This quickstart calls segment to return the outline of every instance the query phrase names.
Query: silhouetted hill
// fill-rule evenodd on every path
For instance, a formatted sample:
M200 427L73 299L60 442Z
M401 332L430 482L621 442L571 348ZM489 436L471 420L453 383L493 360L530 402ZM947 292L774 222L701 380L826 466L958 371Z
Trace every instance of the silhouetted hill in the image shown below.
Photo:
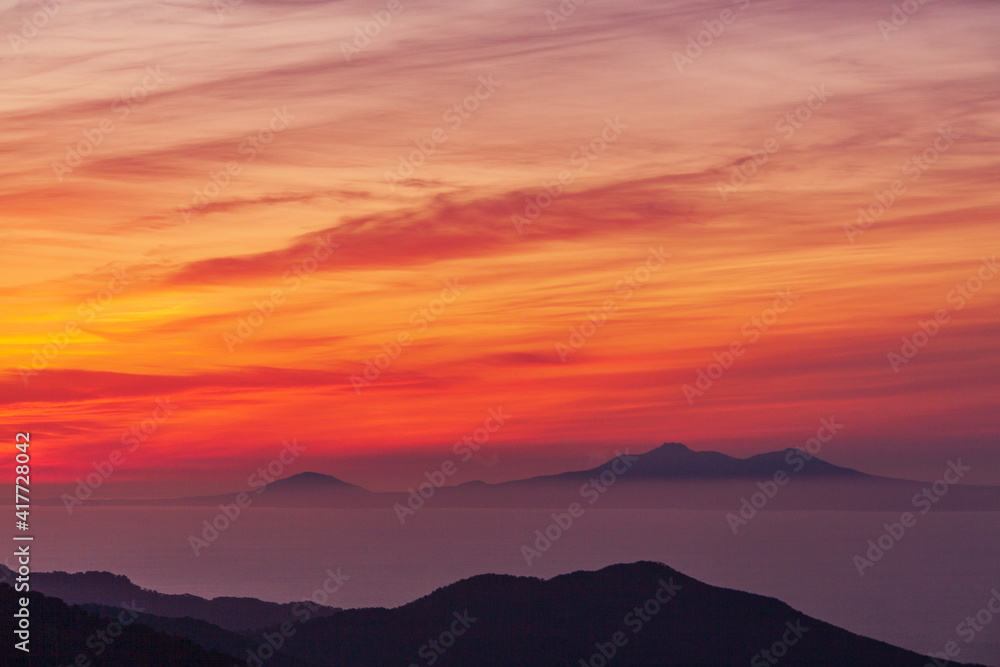
M613 460L593 468L495 484L476 482L441 488L427 504L434 507L551 508L564 509L572 502L604 508L656 508L739 511L745 500L755 496L755 507L771 510L914 511L914 497L932 484L881 477L837 466L795 448L739 459L717 452L696 452L679 443L668 443L641 455L622 453ZM953 484L945 495L933 501L935 511L1000 511L1000 487Z
M320 490L341 490L352 489L358 491L367 491L361 487L345 482L331 475L307 471L277 480L264 486L268 493L309 492Z
M744 499L781 484L780 493L768 493L767 510L913 511L917 494L925 493L932 483L882 477L835 465L795 448L765 453L742 459L711 451L696 452L679 443L667 443L641 455L622 454L595 468L491 484L478 481L436 488L425 505L442 508L563 508L584 496L587 502L606 508L713 509L738 510ZM356 509L422 507L423 501L413 492L373 492L321 473L303 472L246 493L253 507L327 507ZM1000 511L1000 487L963 484L960 476L950 482L948 494L933 501L935 511ZM91 505L155 505L214 506L233 504L238 493L164 500L88 500ZM61 504L58 499L44 499L37 504ZM413 487L428 487L427 479L420 479Z
M271 667L303 667L431 665L550 667L604 664L657 667L682 667L772 664L762 652L767 651L787 666L923 667L930 659L909 651L854 634L808 616L775 599L708 585L659 563L641 562L610 566L595 572L580 571L546 580L505 575L479 575L445 587L402 607L347 610L327 617L282 619L286 635L282 641L279 626L239 634L193 618L169 619L138 611L133 621L92 665L227 667L243 667L251 649L259 652L267 636L280 639L281 648L263 663ZM67 607L59 600L32 592L32 663L15 654L10 641L0 647L0 665L70 665L81 652L94 659L97 632L123 613L118 606ZM0 601L4 609L14 609L14 590L2 583ZM0 630L12 637L12 617L5 613Z
M643 454L637 455L627 474L628 480L680 480L761 479L770 477L776 470L789 467L786 459L789 454L797 454L798 450L788 449L778 452L769 452L742 459L713 451L695 451L680 443L666 443ZM836 478L871 477L852 469L837 466L813 457L808 466L802 468L801 475L805 477L832 477ZM584 481L612 468L614 460L591 469L531 479L536 480L544 479Z
M606 664L620 666L680 667L772 664L759 654L765 649L781 655L781 666L923 667L929 658L877 641L862 637L809 617L774 599L707 585L659 563L642 562L608 567L596 572L576 572L548 580L501 575L482 575L463 580L399 608L348 610L331 617L306 622L286 644L285 651L302 658L316 660L327 655L327 665L437 665L550 667Z
M123 625L117 620L111 621L37 592L17 593L8 584L0 584L0 630L4 639L0 644L0 663L5 667L35 666L42 667L83 664L93 667L234 667L245 667L245 662L220 653L209 651L185 639L156 632L119 609L129 623ZM18 607L16 600L25 596L29 597L30 631L29 655L15 648L15 620L11 612ZM81 653L87 662L76 662Z
M259 506L320 506L371 507L384 505L385 500L377 494L329 475L313 472L304 472L272 482L259 490L259 495L253 496L253 503Z
M123 601L135 601L146 613L167 618L191 617L232 631L243 631L272 626L292 618L296 603L271 603L252 598L220 597L211 600L187 594L179 595L161 593L136 586L125 576L92 571L83 573L49 572L34 572L31 576L32 589L72 605L92 604L116 607ZM311 615L322 616L337 613L339 609L314 605ZM5 581L12 581L10 570L0 563L0 571Z
M187 639L206 649L242 659L249 658L248 651L257 651L267 640L260 631L241 633L225 629L207 622L190 618L169 618L143 613L137 613L137 621L161 633ZM267 660L267 667L318 667L313 663L286 656L280 650ZM104 618L114 619L122 609L108 606L87 604L78 606L91 613L95 613Z
M789 448L778 452L769 452L741 459L717 452L696 452L679 443L672 442L660 446L653 450L640 455L633 472L637 477L691 477L695 478L704 477L711 479L740 477L754 479L769 477L777 470L788 465L786 461L789 454L799 454L799 450ZM806 477L870 477L850 468L843 468L815 457L802 469L801 474Z

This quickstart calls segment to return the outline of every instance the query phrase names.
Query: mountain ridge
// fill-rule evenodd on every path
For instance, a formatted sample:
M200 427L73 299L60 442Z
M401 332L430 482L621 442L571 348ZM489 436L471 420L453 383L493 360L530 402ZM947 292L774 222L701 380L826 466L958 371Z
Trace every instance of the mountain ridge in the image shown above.
M547 578L501 574L480 574L447 584L400 607L349 609L324 617L287 618L252 633L237 633L203 621L159 618L146 612L137 617L141 627L152 628L161 643L193 642L205 650L227 653L240 664L255 665L267 637L285 637L272 653L275 665L364 665L372 667L406 664L501 666L516 664L525 667L587 664L595 655L624 666L765 664L762 651L785 642L781 664L789 667L854 665L860 667L924 667L932 658L839 628L803 613L774 598L710 585L654 560L609 565L596 570L579 570ZM47 649L66 656L77 646L56 632ZM114 606L94 607L84 603L83 607L107 619L121 610ZM64 601L33 591L34 601L45 598L49 606L59 607ZM8 584L0 584L0 598L14 595ZM61 614L82 618L72 607ZM128 664L168 664L153 660Z
M76 573L54 572L32 572L32 589L71 605L91 604L115 607L123 601L135 602L144 612L166 618L190 618L209 623L234 632L243 632L269 626L290 617L298 603L278 603L263 601L256 598L223 596L209 599L189 594L170 594L140 587L125 576L104 571L91 571ZM310 614L321 616L339 613L341 609L310 603ZM0 582L14 582L15 573L0 563Z
M593 571L577 571L548 578L492 574L477 575L442 587L406 605L392 609L359 609L305 623L285 647L291 655L305 659L334 654L345 664L383 665L418 664L497 666L578 665L612 664L639 667L754 664L761 651L790 637L790 627L800 629L780 663L789 666L839 666L849 664L864 667L924 667L928 657L846 631L802 613L773 598L711 586L658 562L643 561L612 565ZM448 643L434 643L451 632ZM384 635L395 641L379 641Z
M217 506L231 503L243 493L245 506L272 507L326 507L351 509L418 508L426 504L443 508L544 508L564 506L566 497L587 485L617 485L615 494L602 494L602 508L732 509L763 485L781 484L781 496L766 504L769 509L880 511L913 509L910 500L932 483L878 476L833 464L796 447L739 458L715 451L695 451L680 443L668 442L641 454L617 451L617 457L591 468L492 483L474 480L450 486L445 475L439 472L440 482L422 478L406 492L372 491L324 473L307 471L276 480L255 490L216 495L152 500L130 499L91 499L86 502L95 505L169 506ZM950 511L1000 511L1000 487L960 484L935 509ZM37 504L61 504L60 499L41 499Z

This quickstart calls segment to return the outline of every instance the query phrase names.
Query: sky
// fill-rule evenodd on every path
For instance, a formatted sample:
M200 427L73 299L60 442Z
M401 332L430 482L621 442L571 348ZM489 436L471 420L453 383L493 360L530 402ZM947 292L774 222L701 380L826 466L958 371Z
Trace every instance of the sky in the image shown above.
M998 197L1000 169L1000 5L979 0L897 5L886 2L527 2L191 0L158 1L56 0L0 4L0 59L7 85L0 103L0 252L4 320L0 400L8 432L32 431L36 484L66 485L113 461L103 496L235 490L293 440L306 449L285 474L315 469L376 490L406 488L454 456L453 443L477 437L481 448L453 479L495 481L595 465L626 446L636 453L670 441L741 456L803 444L829 418L844 425L820 456L872 473L933 480L957 457L973 467L968 481L1000 484Z

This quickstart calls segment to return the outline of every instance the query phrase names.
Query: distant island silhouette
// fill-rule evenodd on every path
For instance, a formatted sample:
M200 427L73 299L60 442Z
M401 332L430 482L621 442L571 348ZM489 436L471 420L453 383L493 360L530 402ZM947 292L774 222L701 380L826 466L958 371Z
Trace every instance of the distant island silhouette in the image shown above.
M667 443L637 456L620 451L617 457L593 468L491 484L479 481L452 485L440 474L440 485L422 477L404 492L375 492L326 474L310 471L298 473L257 488L216 495L162 499L88 499L89 505L177 506L213 506L232 502L235 495L246 493L254 507L401 508L433 507L448 508L561 508L587 484L595 484L615 491L606 493L596 487L602 508L618 508L735 510L743 499L761 491L768 494L768 510L822 510L865 511L913 510L914 500L934 483L877 476L832 464L797 447L740 458L713 451L695 451L679 443ZM948 494L932 500L936 511L1000 511L1000 487L952 483ZM49 505L65 503L64 499L47 498L35 502ZM962 465L948 462L961 478Z

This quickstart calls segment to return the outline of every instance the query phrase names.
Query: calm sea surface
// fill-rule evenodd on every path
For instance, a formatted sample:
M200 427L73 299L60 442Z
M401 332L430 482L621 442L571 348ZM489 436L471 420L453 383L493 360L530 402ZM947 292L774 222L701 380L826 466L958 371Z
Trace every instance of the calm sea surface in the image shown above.
M987 605L993 588L1000 590L1000 513L928 513L861 577L851 559L883 532L883 522L899 520L899 513L803 512L765 512L733 534L720 511L588 509L550 548L529 566L520 549L551 522L549 511L421 509L402 526L391 510L341 510L249 508L196 557L188 539L216 514L206 508L116 508L83 506L69 516L63 508L33 508L34 570L104 570L129 576L137 585L168 593L189 593L206 597L233 595L283 601L307 598L338 567L349 579L327 604L338 606L398 606L463 577L490 572L547 577L566 572L640 560L660 561L708 583L776 597L803 612L852 631L925 653L941 651L948 641L957 641L962 650L957 660L1000 666L1000 614L967 644L955 626Z

